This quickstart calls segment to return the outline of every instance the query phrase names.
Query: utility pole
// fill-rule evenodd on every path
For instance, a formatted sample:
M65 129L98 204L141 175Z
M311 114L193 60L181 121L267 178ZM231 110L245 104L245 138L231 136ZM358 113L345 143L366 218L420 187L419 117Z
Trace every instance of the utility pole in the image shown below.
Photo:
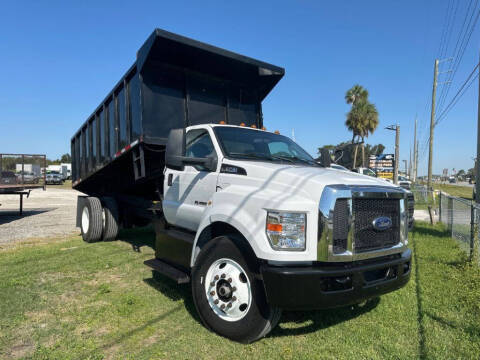
M413 160L413 173L411 177L411 179L414 183L416 181L417 171L417 165L418 167L417 160L417 115L415 118L414 137L414 141Z
M433 144L435 113L436 90L437 86L438 66L440 60L436 59L434 67L434 74L432 94L431 118L430 125L429 151L428 171L427 188L431 190L432 176L432 172L433 150Z
M396 134L395 139L395 150L394 169L394 178L393 180L394 184L398 184L398 173L399 153L399 144L400 126L398 125L391 125L387 127L386 128L386 129L391 130L395 130Z
M415 163L415 175L414 173L415 181L416 181L418 174L418 154L419 144L419 140L417 140L416 146Z
M474 200L478 205L480 202L480 168L479 164L480 154L480 92L479 94L478 102L477 117L477 153L475 165L475 195L476 195ZM480 75L479 77L479 91L480 89ZM480 74L480 70L478 70L479 72Z
M407 166L407 160L403 160L405 167L405 177L409 176L408 175Z

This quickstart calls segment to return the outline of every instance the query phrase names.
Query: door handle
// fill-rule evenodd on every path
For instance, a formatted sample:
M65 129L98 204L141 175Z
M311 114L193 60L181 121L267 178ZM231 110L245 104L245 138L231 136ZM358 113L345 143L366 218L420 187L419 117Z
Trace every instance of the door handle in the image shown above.
M167 182L168 186L172 186L173 178L173 174L170 173L168 176L168 180Z

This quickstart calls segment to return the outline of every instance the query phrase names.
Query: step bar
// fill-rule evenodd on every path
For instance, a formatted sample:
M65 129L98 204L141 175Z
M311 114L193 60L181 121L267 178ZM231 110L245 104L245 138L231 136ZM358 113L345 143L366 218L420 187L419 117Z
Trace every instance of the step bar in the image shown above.
M144 264L159 273L177 282L177 284L184 284L190 282L190 276L186 273L171 265L161 260L155 258L148 260L144 261Z

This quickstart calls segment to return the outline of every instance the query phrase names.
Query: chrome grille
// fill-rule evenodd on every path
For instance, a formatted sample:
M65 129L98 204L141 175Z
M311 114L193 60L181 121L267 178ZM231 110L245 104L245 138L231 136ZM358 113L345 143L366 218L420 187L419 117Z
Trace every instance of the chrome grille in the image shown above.
M381 198L353 198L352 203L354 219L354 248L355 252L361 252L377 250L397 245L400 241L400 204L399 199ZM392 227L385 230L379 231L374 228L373 223L376 218L385 216L390 217L392 221Z
M347 248L348 236L350 226L349 221L350 211L348 201L348 199L338 199L335 204L334 210L333 223L333 252L338 254L345 252Z

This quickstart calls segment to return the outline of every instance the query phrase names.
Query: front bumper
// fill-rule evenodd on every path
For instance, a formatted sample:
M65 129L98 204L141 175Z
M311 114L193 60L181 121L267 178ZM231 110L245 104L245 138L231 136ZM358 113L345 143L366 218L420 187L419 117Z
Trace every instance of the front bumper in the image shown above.
M293 267L264 265L260 268L269 304L284 309L293 310L323 309L344 306L357 303L393 291L402 287L409 281L411 272L411 250L407 249L403 253L382 258L375 260L359 261L348 263L317 263L313 266L303 267Z

